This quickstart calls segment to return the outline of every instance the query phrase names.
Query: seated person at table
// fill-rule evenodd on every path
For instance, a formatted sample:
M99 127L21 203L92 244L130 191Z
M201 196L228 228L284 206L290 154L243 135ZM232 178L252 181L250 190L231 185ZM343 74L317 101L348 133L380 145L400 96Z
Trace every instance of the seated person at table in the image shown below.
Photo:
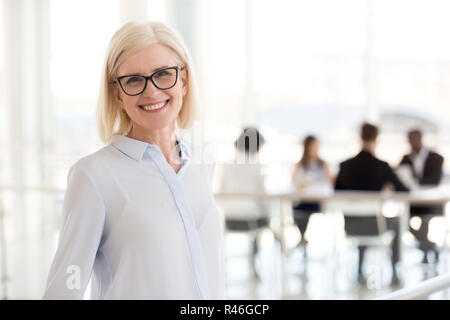
M258 158L259 152L265 141L261 133L255 127L246 127L235 142L236 158L234 163L223 165L222 170L220 190L224 192L265 193L264 178L261 165ZM261 229L269 226L269 207L267 202L261 199L241 198L239 199L222 199L220 203L224 209L226 229L230 231L249 231L252 236L252 253L250 257L250 263L252 268L253 276L258 277L255 267L255 257L258 251L258 246Z
M424 146L422 142L422 132L416 129L408 132L408 140L411 147L411 153L405 155L401 161L399 166L405 166L409 168L416 184L422 186L437 186L440 182L442 177L443 157L437 153L432 151ZM428 228L430 219L435 216L443 214L443 205L410 205L410 217L418 216L421 220L421 225L418 231L410 227L411 232L419 242L419 247L424 253L423 262L428 264L428 259L427 255L428 251L433 251L437 262L439 258L439 252L436 244L428 240Z
M292 180L294 186L301 191L319 191L324 188L330 188L333 184L333 178L330 173L326 162L319 157L319 141L315 136L309 135L303 140L303 153L301 158L296 164L293 171ZM320 204L316 202L305 202L301 201L293 204L293 209L294 221L301 233L301 240L299 244L305 249L307 242L304 235L306 231L310 216L312 214L320 211Z
M397 191L408 191L407 187L401 182L387 162L378 159L374 154L377 141L378 131L377 127L368 123L364 123L361 128L362 150L354 157L341 163L339 172L336 179L335 186L335 190L354 190L379 191L392 187ZM398 284L399 280L396 270L396 264L399 260L400 249L399 222L399 217L387 218L387 228L395 231L395 236L392 242L392 257L391 257L393 276L392 277L392 284ZM363 277L362 266L366 246L359 246L358 278L361 283L366 283L364 275ZM352 221L346 218L345 225L346 231L354 229L355 226L350 225ZM357 224L362 225L361 218ZM364 234L364 229L360 231ZM365 219L372 219L368 217Z

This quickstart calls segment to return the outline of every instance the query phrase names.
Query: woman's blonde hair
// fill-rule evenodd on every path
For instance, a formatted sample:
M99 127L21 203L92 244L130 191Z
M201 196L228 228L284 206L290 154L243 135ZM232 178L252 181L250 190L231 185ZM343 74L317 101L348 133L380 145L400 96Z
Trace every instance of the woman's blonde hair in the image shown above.
M116 83L117 71L122 62L142 48L154 43L159 43L169 48L174 54L178 64L186 70L187 89L177 120L177 124L180 129L188 129L193 123L195 116L195 111L198 106L199 101L191 57L182 39L177 32L160 22L129 22L116 31L111 40L107 50L105 63L103 69L97 111L97 120L100 137L104 143L110 143L114 134L119 134L126 135L130 132L132 125L129 116L121 109L117 99L117 95L115 90L119 90Z

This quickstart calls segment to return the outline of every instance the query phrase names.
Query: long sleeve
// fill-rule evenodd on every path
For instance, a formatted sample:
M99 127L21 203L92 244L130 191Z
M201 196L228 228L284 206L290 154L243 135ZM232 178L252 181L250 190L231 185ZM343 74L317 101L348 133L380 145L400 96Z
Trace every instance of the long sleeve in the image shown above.
M345 189L343 182L343 172L342 165L340 165L340 168L337 176L335 182L334 189L336 190L340 190Z
M386 166L386 177L387 181L391 182L394 186L396 191L409 191L409 190L400 180L392 169L387 163Z
M62 212L62 220L59 237L58 247L48 275L46 290L43 299L82 299L91 275L96 256L102 236L105 218L105 207L100 194L88 172L78 164L74 164L69 173L68 182Z
M411 161L408 157L407 155L404 155L402 159L399 164L400 165L412 165Z
M442 166L443 168L443 157L437 154L430 154L430 158L429 159L425 164L424 174L423 175L420 181L421 186L422 185L437 185L440 183L443 173Z

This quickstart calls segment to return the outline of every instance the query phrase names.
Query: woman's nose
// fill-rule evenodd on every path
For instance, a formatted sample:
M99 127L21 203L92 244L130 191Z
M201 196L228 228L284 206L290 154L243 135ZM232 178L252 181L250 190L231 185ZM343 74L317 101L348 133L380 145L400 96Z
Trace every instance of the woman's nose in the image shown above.
M143 93L141 94L145 97L153 97L157 94L159 93L160 89L159 89L153 84L151 80L148 80L147 83L147 85Z

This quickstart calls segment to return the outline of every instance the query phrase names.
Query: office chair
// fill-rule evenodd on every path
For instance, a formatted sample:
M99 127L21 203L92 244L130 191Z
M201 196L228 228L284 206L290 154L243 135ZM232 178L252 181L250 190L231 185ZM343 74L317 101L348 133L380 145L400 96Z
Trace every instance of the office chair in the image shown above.
M395 235L395 231L387 229L386 217L382 213L382 207L383 203L381 201L357 200L348 201L342 200L334 200L327 205L329 210L340 212L343 216L344 220L345 238L351 247L358 247L359 250L361 247L372 248L380 248L391 254L391 244ZM365 284L365 278L357 280ZM363 261L359 261L360 265L357 267L361 268ZM357 274L360 276L363 274Z
M256 256L259 250L259 243L261 232L265 229L269 227L269 222L270 222L268 217L260 217L252 219L241 219L225 218L225 233L244 233L250 238L251 248L249 256L249 260L251 268L252 276L256 278L259 278L256 268Z

